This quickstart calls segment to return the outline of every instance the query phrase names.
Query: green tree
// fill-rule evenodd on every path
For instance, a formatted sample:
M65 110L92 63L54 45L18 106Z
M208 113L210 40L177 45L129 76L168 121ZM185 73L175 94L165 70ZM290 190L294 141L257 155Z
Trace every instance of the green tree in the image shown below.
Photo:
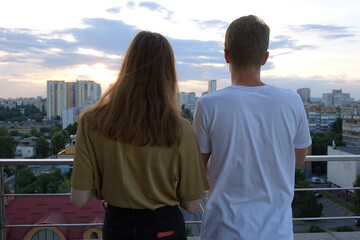
M0 127L0 136L7 136L8 135L8 131L6 127Z
M337 120L333 123L332 127L332 131L337 134L342 134L342 120L341 118L337 118Z
M61 171L58 167L57 169L55 169L54 173L43 173L39 175L35 183L35 185L39 188L37 189L39 193L55 193L57 190L61 182L61 180L60 175Z
M316 217L321 216L321 215L323 208L322 204L319 204L316 199L315 194L313 191L295 191L294 196L294 198L292 204L294 215L294 217ZM311 188L311 186L309 181L301 170L302 169L296 169L295 174L295 188Z
M190 109L186 108L184 103L181 107L181 116L191 121L193 120L192 116L191 115Z
M15 192L18 193L33 193L36 189L35 184L34 184L36 180L37 179L32 170L28 167L21 168L23 169L18 170L18 174L16 178L15 179Z
M0 158L14 158L15 152L16 147L17 143L10 135L2 136L0 134Z
M29 134L31 135L29 136L32 136L39 137L43 135L42 132L38 131L36 127L31 127L31 130Z
M57 125L55 126L51 128L50 127L49 133L50 137L53 137L55 133L61 131L61 126Z
M11 130L9 133L9 135L14 136L21 136L22 134L17 130Z
M57 132L56 132L51 139L51 141L53 153L57 153L61 150L65 148L65 145L68 141L69 136L67 131L66 130L62 130Z
M360 216L360 190L354 190L354 193L352 197L353 198L354 206L354 215L359 216ZM353 185L355 187L360 187L360 175L357 175L357 177ZM357 219L357 225L360 226L360 219Z
M67 178L65 178L59 185L58 189L57 189L56 193L69 193L71 188L71 180Z
M45 158L49 156L49 149L50 151L49 142L44 138L46 137L42 136L38 138L37 143L37 156L43 158Z
M77 131L78 125L78 124L76 121L74 124L70 124L64 129L67 130L68 134L71 135L75 135Z

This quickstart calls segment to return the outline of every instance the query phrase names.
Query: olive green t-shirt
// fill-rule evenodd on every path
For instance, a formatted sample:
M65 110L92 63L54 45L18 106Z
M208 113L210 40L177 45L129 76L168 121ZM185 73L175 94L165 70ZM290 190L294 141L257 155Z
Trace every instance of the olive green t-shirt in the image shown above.
M106 200L109 204L123 208L142 209L156 209L160 207L179 205L180 200L190 201L201 198L209 187L198 143L190 123L186 119L181 119L182 129L182 135L180 144L175 144L171 147L147 146L138 146L110 139L103 134L100 130L91 128L88 120L85 116L79 123L76 138L75 153L71 186L76 189L91 190L96 198ZM174 186L177 181L177 190Z

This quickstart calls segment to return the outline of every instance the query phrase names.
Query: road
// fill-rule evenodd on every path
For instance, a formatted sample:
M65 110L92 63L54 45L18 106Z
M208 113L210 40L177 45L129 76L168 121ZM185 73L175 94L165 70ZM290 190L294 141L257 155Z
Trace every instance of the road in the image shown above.
M356 227L355 223L353 219L342 219L340 220L331 220L311 221L307 221L302 223L294 222L294 231L308 230L311 225L316 225L320 227L325 230L331 230L337 227L344 226L349 226L357 230L359 232L360 228ZM339 205L338 205L326 198L322 197L317 201L323 205L323 215L327 217L348 216L353 216L353 213Z

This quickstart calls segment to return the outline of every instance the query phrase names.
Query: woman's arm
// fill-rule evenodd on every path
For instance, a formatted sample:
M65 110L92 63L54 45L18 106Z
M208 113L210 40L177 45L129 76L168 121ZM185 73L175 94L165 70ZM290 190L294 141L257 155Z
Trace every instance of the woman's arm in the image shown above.
M200 199L196 199L198 200L188 201L180 201L180 206L186 210L188 212L192 214L193 214L198 210L200 203Z
M71 192L70 199L71 202L75 207L80 208L90 201L93 196L92 191L88 190L84 190L73 188L71 188Z

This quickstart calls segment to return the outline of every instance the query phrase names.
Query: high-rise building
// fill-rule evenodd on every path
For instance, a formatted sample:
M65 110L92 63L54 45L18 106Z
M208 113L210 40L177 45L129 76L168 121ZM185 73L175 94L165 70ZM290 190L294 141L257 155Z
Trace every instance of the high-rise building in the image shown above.
M96 103L99 99L101 95L101 88L100 84L96 83L93 81L81 81L77 80L76 83L76 89L75 98L76 96L75 102L75 106L81 108L79 109L83 109Z
M300 96L304 104L305 103L310 103L311 99L311 92L310 88L299 88L301 89L297 89L297 92Z
M71 82L65 83L65 81L53 81L49 80L47 83L47 119L53 119L57 117L63 117L63 112L67 114L76 110L66 111L62 111L65 109L69 109L78 108L80 112L85 108L94 104L98 101L101 95L101 85L92 81L81 81ZM67 119L72 119L73 114L69 114L72 116L69 118L67 115Z
M332 93L323 93L322 102L323 104L324 102L325 107L339 107L347 105L350 105L352 98L350 98L350 93L342 93L342 89L338 90L332 90Z
M208 83L208 93L212 92L217 90L217 84L216 80L209 80Z
M47 119L53 119L57 117L57 116L62 117L62 114L63 108L66 108L66 85L64 81L54 81L50 80L48 81L47 82Z
M66 83L66 89L67 95L66 104L66 108L72 108L76 106L76 83L74 82L70 82Z
M343 120L342 125L342 140L347 146L351 146L360 147L360 116L351 115L347 115Z

